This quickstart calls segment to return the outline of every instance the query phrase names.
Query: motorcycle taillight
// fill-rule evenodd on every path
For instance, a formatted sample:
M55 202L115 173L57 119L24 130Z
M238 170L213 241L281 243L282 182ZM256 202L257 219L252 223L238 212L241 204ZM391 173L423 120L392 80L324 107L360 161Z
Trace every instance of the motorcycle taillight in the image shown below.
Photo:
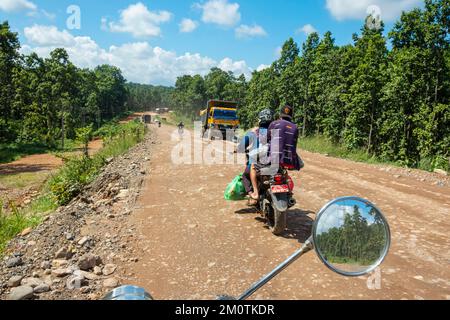
M290 191L293 192L295 187L295 185L293 180L289 175L288 177L288 183Z
M274 178L274 183L277 185L281 185L285 183L283 175L275 175Z

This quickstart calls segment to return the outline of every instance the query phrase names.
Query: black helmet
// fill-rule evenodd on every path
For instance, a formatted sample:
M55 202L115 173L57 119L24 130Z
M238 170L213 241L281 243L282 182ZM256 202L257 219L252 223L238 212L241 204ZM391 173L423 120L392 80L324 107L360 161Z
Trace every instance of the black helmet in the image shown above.
M266 124L270 124L273 120L273 112L269 109L267 108L260 112L258 116L260 126L261 125Z
M294 111L292 107L288 105L286 105L282 107L280 113L281 118L284 118L292 120Z

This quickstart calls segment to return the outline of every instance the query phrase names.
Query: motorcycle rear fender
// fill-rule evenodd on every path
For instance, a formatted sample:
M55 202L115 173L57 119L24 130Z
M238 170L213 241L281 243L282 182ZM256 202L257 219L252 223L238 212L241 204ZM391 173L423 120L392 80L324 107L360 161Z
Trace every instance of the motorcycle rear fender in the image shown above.
M288 194L286 193L280 193L278 194L270 193L272 198L272 201L274 208L281 212L284 212L288 210L289 203L288 202Z

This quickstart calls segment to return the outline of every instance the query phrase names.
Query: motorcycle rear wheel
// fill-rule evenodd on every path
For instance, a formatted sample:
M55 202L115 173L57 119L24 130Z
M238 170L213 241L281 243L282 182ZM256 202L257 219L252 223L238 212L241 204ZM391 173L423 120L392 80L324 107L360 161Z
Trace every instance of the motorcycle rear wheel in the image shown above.
M287 213L285 212L281 212L275 208L273 208L274 217L273 218L273 225L270 225L270 229L273 234L277 236L279 236L286 230L287 224Z

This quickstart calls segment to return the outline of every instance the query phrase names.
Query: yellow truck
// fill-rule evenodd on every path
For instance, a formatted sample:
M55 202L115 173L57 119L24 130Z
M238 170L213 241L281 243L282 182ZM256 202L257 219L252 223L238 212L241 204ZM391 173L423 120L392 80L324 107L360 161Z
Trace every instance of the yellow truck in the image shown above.
M238 103L229 101L211 100L208 102L207 109L201 111L200 115L203 127L202 136L211 139L216 138L218 134L222 134L224 141L227 137L226 133L229 130L236 131L239 127L240 124L237 113L237 109Z

